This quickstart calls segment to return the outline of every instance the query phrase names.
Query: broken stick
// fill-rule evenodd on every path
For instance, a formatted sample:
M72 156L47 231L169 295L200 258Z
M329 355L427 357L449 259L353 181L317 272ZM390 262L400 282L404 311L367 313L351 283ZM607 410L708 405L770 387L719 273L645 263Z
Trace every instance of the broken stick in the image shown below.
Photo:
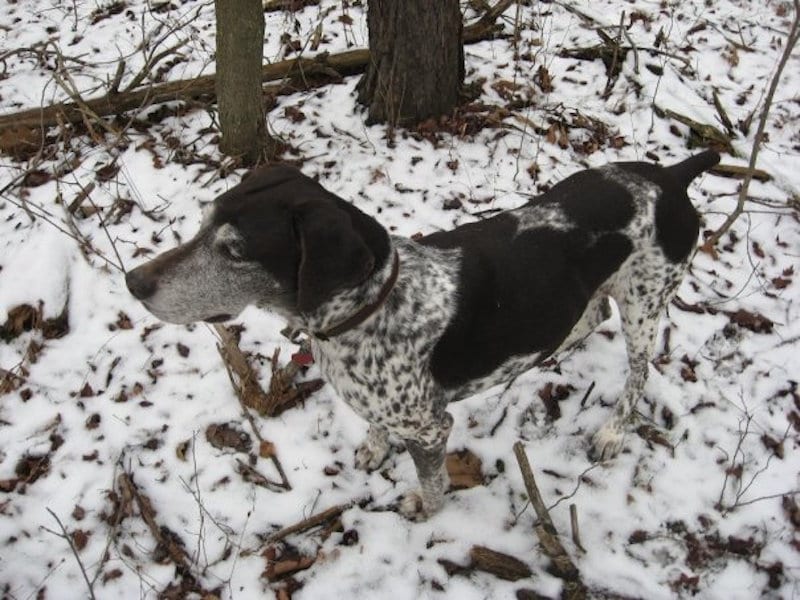
M532 469L529 462L522 443L518 441L514 444L513 448L530 501L538 518L538 522L535 526L535 530L543 549L552 561L553 573L564 581L564 589L561 597L572 600L585 599L587 590L581 580L579 571L570 558L560 541L559 536L536 484Z

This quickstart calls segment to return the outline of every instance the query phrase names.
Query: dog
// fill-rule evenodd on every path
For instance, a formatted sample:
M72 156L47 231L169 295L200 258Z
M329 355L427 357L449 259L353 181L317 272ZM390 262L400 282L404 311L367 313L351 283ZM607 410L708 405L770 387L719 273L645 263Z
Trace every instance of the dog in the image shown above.
M391 235L375 220L294 168L278 165L259 170L216 199L193 239L126 273L127 288L156 318L173 323L230 321L250 304L279 313L293 328L308 332L320 371L342 399L370 424L366 440L355 453L356 467L375 470L389 453L389 434L402 438L413 460L421 489L401 498L400 511L410 518L423 519L440 509L448 480L444 465L446 444L452 423L447 404L507 380L586 338L610 313L609 297L618 305L630 371L610 419L592 436L592 454L599 460L611 459L622 449L625 427L645 386L660 315L675 292L692 257L698 236L699 218L686 193L690 181L719 162L719 155L710 149L667 168L643 162L621 162L577 172L519 208L414 240Z

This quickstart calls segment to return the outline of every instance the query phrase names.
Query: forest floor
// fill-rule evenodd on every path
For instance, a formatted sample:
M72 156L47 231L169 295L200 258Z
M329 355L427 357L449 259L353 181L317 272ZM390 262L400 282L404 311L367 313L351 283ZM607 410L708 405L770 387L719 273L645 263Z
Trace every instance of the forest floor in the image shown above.
M512 383L451 405L455 423L449 444L454 485L441 512L421 524L408 522L396 510L397 498L417 483L409 455L399 447L378 472L366 474L352 464L367 426L324 385L312 364L272 390L291 401L273 418L243 408L217 346L240 347L264 390L299 349L281 334L281 319L249 307L224 343L209 325L178 326L160 323L127 293L122 273L195 233L205 204L237 183L244 171L219 153L215 106L204 99L147 106L102 120L87 112L81 122L47 129L0 126L0 596L10 599L129 598L556 598L563 588L533 530L536 523L511 446L522 440L551 517L592 598L800 598L800 295L794 278L800 265L800 59L795 51L778 86L745 211L712 251L700 251L663 322L640 415L619 458L597 465L587 458L589 436L602 424L623 384L627 362L616 316L556 364L524 374ZM468 99L452 116L407 130L367 125L355 98L356 76L268 97L270 130L286 143L284 159L404 237L445 229L518 205L579 169L617 160L647 160L669 165L708 145L723 151L723 166L746 167L767 87L778 65L794 14L792 2L771 0L562 1L514 3L502 16L497 37L465 46ZM209 0L27 1L0 5L0 119L19 110L214 73L214 5ZM321 1L267 14L265 63L367 47L363 2ZM697 179L690 189L707 237L734 210L742 178L716 170ZM464 21L475 22L485 7L470 1ZM581 537L573 538L569 505L574 505Z

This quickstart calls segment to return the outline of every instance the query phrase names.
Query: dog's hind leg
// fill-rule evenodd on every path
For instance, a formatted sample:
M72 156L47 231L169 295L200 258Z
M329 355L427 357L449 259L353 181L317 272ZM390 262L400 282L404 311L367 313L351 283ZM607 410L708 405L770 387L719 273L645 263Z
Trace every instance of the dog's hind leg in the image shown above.
M385 428L370 424L366 440L357 448L355 456L355 466L359 469L369 471L375 470L379 467L386 457L389 451L390 447L388 432Z
M680 283L687 263L673 264L656 261L646 264L644 259L628 270L627 276L619 278L613 294L619 309L622 328L626 344L629 364L629 373L621 396L614 407L613 414L593 437L591 455L597 460L604 460L615 457L622 448L626 426L643 392L648 376L649 363L655 350L659 320L666 306Z
M449 483L445 462L446 452L446 444L453 421L452 415L445 412L440 422L426 426L422 429L423 435L413 439L405 438L406 446L413 460L420 484L420 492L413 492L406 495L401 499L400 512L406 517L412 519L424 519L436 512L440 509L443 503L443 496Z

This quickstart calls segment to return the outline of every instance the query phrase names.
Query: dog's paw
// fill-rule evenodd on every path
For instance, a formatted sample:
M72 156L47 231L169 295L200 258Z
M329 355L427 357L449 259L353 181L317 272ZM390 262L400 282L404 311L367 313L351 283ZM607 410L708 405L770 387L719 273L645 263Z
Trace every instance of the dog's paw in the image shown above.
M599 462L612 459L618 455L623 448L624 436L624 432L615 427L606 424L594 434L590 451L590 458L595 461Z
M443 498L431 499L426 500L421 490L417 490L406 494L401 498L398 507L399 513L408 519L417 522L424 521L440 509L443 503Z
M388 455L389 449L389 444L384 445L372 444L365 442L356 450L354 463L357 469L363 470L368 472L373 471L378 469Z

